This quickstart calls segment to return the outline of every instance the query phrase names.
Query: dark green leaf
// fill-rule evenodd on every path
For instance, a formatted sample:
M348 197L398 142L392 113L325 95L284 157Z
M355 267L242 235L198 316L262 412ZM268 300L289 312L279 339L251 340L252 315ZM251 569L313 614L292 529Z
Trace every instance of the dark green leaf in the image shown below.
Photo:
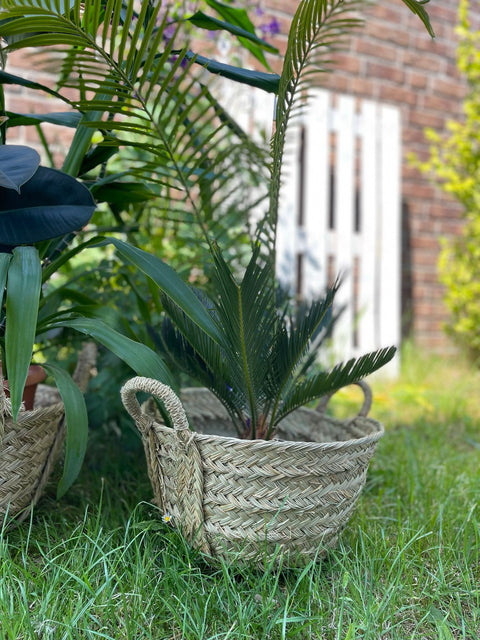
M116 181L114 182L94 185L91 190L92 193L98 202L105 202L117 204L125 206L132 203L141 203L155 198L155 194L144 183L124 182L120 182Z
M111 238L105 242L114 245L119 255L139 269L159 286L162 291L196 324L221 346L223 338L212 318L205 309L191 288L179 277L175 271L160 259L120 240Z
M335 366L331 371L323 371L317 374L312 374L303 382L299 381L284 399L281 409L277 415L275 424L297 408L328 394L333 393L343 387L358 381L376 371L392 360L396 352L395 347L389 347L374 352Z
M91 149L85 154L77 175L81 176L96 168L96 167L105 163L119 151L118 147L113 140L111 146L99 145Z
M121 359L139 375L154 378L176 388L176 382L161 358L146 346L135 341L117 332L97 318L78 318L69 318L56 323L52 323L51 327L69 327L91 337L102 344Z
M17 145L0 145L0 188L12 189L20 194L20 187L30 179L36 172L40 163L40 155L33 149L25 146ZM0 233L0 244L4 244L2 238Z
M255 34L255 28L248 15L246 9L234 7L230 4L226 4L222 3L217 0L207 0L207 4L217 12L226 22L241 28L241 29L249 34ZM251 39L240 36L239 39L243 46L268 69L270 68L263 54L262 49L252 42Z
M259 88L267 92L278 94L279 82L280 77L276 74L267 73L240 68L213 60L200 55L196 55L189 51L186 55L187 59L194 58L196 63L206 68L211 73L216 74L243 84Z
M14 248L7 277L6 316L5 343L6 360L11 397L13 418L16 420L21 403L29 366L31 362L36 333L36 328L41 287L41 263L36 248L27 246Z
M35 125L45 122L46 123L73 128L77 127L82 118L82 114L75 112L56 112L41 114L24 114L9 112L7 112L8 119L5 126L9 127Z
M219 20L208 15L201 11L198 11L188 20L198 27L209 30L223 30L237 36L241 36L255 44L260 48L273 53L278 53L278 49L273 46L264 40L255 35L255 33L233 24Z
M54 376L56 385L61 396L65 409L66 438L63 474L57 488L57 497L59 498L65 494L77 477L82 465L86 450L88 437L88 417L83 394L67 372L59 366L51 364L43 364L46 371Z
M57 170L40 167L32 178L22 187L21 194L0 187L0 240L2 245L13 246L40 241L60 236L83 227L90 219L95 209L95 205L92 196L86 187L70 176Z
M433 37L436 37L433 29L427 12L424 7L430 0L403 0L407 7L414 13L419 16L426 28L429 34Z
M22 86L31 89L40 91L45 92L61 100L68 103L68 100L59 93L46 86L29 80L25 78L8 73L0 69L0 84L9 84Z

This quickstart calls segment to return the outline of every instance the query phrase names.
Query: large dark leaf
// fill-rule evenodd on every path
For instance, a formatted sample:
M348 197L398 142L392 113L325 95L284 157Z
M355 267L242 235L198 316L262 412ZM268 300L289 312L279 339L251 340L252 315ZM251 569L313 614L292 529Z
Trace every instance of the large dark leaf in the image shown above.
M190 51L184 56L188 59L193 59L198 64L205 67L209 72L235 81L244 84L258 88L271 93L278 93L280 77L276 74L257 71L242 68L216 61L201 55L197 55Z
M18 145L2 145L0 148L0 186L2 189L13 189L15 192L20 193L20 187L28 181L34 175L38 168L40 163L40 156L35 150L29 147Z
M56 112L37 114L27 114L7 112L8 119L6 123L7 128L18 126L38 125L42 123L46 123L73 128L76 128L79 124L82 118L82 114L70 111L63 112Z
M40 167L35 174L21 189L21 195L10 189L0 188L0 245L15 246L37 242L57 237L79 229L88 223L95 209L93 197L86 187L73 178L57 170Z
M68 99L64 97L59 93L52 89L46 86L36 82L31 81L25 78L11 74L0 69L0 82L2 85L7 84L18 85L23 86L30 89L42 91L47 93L63 101L68 103Z

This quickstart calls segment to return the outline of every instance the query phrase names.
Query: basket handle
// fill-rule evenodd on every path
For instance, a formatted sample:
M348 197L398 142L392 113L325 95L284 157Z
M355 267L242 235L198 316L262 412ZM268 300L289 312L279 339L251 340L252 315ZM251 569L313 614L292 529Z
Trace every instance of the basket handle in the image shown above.
M372 392L370 386L363 380L359 380L359 381L352 383L361 388L364 395L364 399L363 404L361 408L356 417L367 417L371 407L372 401ZM316 408L317 411L321 413L325 413L329 402L331 398L336 392L332 392L334 393L328 394L321 398Z
M125 383L121 390L121 397L125 408L137 424L142 432L146 431L152 423L152 418L142 411L141 407L136 397L137 392L146 392L158 398L163 404L170 417L175 430L180 431L185 430L189 431L189 427L187 418L181 402L178 397L170 387L156 380L145 377L134 377Z

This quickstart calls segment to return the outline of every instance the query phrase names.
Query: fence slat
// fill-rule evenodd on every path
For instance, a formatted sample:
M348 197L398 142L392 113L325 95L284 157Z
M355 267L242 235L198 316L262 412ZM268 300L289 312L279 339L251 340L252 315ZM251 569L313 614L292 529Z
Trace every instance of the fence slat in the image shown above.
M312 95L305 113L305 135L304 166L312 169L305 171L304 182L305 193L304 204L304 218L303 222L307 241L307 247L304 266L304 285L301 293L308 299L316 298L324 292L327 284L328 273L326 253L327 240L325 231L328 227L329 205L329 158L325 151L329 146L329 124L330 94L323 90L319 90Z
M361 236L359 298L358 310L359 314L359 344L364 351L372 351L375 347L379 328L378 305L376 298L376 292L378 288L377 276L378 254L378 193L377 184L379 156L379 143L376 124L378 117L378 107L373 101L364 101L362 107L361 132L362 136L361 157L361 182L360 207L361 211L360 230Z
M355 193L354 165L355 142L354 122L355 106L354 99L348 96L340 96L338 106L338 116L336 120L336 150L334 200L334 227L336 234L336 244L332 252L335 257L336 270L342 281L336 300L338 307L345 307L335 327L335 336L334 349L336 358L344 359L350 357L354 350L353 340L354 310L352 302L353 296L353 244Z
M398 109L388 106L382 106L380 119L381 137L382 170L381 175L381 200L380 204L381 216L381 230L380 235L381 249L379 295L379 313L380 323L378 341L383 345L399 345L401 332L401 203L400 182L401 160L401 132L400 113ZM398 360L391 364L391 373L396 373L398 369Z

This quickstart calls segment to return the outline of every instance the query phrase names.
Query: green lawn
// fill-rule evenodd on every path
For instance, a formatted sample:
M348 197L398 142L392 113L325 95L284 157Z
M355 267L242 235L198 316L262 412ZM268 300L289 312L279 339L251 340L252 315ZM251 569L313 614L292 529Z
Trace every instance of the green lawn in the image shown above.
M87 463L77 485L57 504L53 485L37 508L31 522L4 533L0 540L0 640L102 638L117 640L244 639L283 638L341 640L476 639L480 637L480 535L478 505L480 494L480 376L455 360L424 359L407 349L402 379L396 382L375 381L373 416L383 420L387 431L377 450L360 504L337 549L321 564L301 569L279 571L269 565L262 571L230 564L211 568L160 520L148 501L151 495L140 445L130 432L121 436L99 431L92 434ZM341 393L331 405L336 413L349 413L357 399L354 390Z

